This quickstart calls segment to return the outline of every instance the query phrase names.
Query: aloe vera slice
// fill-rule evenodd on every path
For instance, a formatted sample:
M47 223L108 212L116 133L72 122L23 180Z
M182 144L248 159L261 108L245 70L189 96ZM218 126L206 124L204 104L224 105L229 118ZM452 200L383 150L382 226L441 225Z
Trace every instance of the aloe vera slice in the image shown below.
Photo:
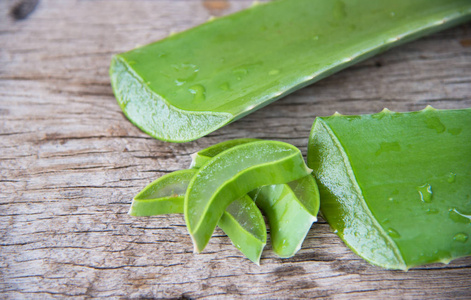
M471 18L471 2L467 0L406 0L384 1L358 0L347 1L335 0L282 0L254 6L238 13L211 21L189 30L156 42L113 57L110 69L111 82L118 102L126 116L137 126L150 135L158 139L175 142L183 142L197 139L290 93L351 65L397 45L436 31L450 27Z
M312 175L308 175L299 179L286 184L270 185L255 189L249 193L257 205L264 213L267 218L270 225L272 246L275 253L282 258L292 257L301 247L302 243L311 227L313 222L317 222L317 216L319 208L319 193L317 185ZM261 140L253 139L236 139L217 144L196 153L193 157L192 166L199 168L213 157L226 150L237 145L254 142Z
M313 125L308 146L308 165L313 169L319 184L322 212L331 226L352 250L371 263L385 268L406 270L411 267L434 262L448 263L452 259L471 254L471 199L471 109L451 110L438 110L428 107L420 112L398 113L385 110L378 114L357 116L335 116L317 118Z
M266 242L267 236L265 222L259 210L251 198L247 195L235 200L229 205L219 221L218 225L228 236L236 247L248 258L254 263L259 264L260 257ZM177 171L164 175L147 186L134 198L130 209L129 214L133 216L151 216L155 215L183 213L184 196L189 183L197 171L193 169Z
M145 187L142 191L135 196L130 207L129 214L133 216L149 216L166 214L183 213L184 196L186 192L189 183L196 173L194 169L176 171L165 175L164 175Z
M196 252L202 251L209 240L219 219L228 205L236 199L241 197L259 186L284 183L298 179L311 173L304 163L301 153L296 147L285 143L272 141L259 141L233 147L217 155L203 166L191 181L185 196L184 210L187 227L192 237Z
M270 231L272 246L275 253L282 258L292 257L300 248L305 238L311 227L312 223L317 221L317 215L319 208L319 192L315 181L311 174L302 178L286 184L271 185L262 187L249 193L258 207L260 207L266 216L270 226Z

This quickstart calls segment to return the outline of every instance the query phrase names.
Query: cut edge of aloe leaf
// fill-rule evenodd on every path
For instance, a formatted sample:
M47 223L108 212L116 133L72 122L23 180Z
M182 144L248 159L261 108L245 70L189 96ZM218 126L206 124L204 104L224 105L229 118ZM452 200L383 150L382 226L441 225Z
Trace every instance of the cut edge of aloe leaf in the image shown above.
M149 135L160 140L170 142L188 142L199 138L213 131L222 127L232 121L233 117L231 114L223 112L203 111L185 111L174 106L162 97L151 91L138 75L129 66L127 62L119 54L113 56L109 72L111 80L111 84L118 103L126 117L136 126Z
M343 219L347 219L351 222L362 223L357 227L353 226L342 231L342 228L333 228L344 242L358 255L372 264L388 269L409 270L396 244L389 236L373 216L363 197L362 192L357 182L345 150L335 134L324 122L321 118L316 118L312 128L310 136L316 135L316 139L310 138L308 148L308 165L313 168L316 178L323 183L319 187L321 199L321 212L323 207L331 204L327 203L331 197L343 202L339 206L340 212L337 217ZM313 155L333 158L342 158L337 161L318 167L319 162L310 159L312 151L325 151L320 155ZM349 206L358 209L354 212L348 210ZM368 230L363 228L368 225Z

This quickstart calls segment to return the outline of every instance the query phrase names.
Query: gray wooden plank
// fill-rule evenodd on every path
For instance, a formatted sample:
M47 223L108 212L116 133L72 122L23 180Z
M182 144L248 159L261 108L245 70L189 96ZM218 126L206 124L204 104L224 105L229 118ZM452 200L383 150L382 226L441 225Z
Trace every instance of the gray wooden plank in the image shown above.
M471 24L465 24L389 51L301 90L197 141L181 144L174 144L156 141L138 130L123 116L113 96L108 77L108 68L111 55L164 37L171 32L184 30L203 22L211 15L223 15L251 5L251 1L134 1L130 0L72 1L43 1L20 21L12 17L11 9L21 1L4 1L0 2L0 260L0 289L3 298L19 299L112 297L117 298L219 298L223 296L234 298L299 298L323 297L345 299L370 298L468 298L470 294L471 258L461 258L447 265L430 265L405 272L384 270L369 265L350 251L322 220L312 228L300 252L291 259L278 259L267 245L259 267L245 259L219 229L203 254L193 254L191 242L181 216L159 216L147 218L132 218L126 214L132 197L149 182L167 172L186 168L190 161L189 154L223 140L246 137L274 139L292 143L305 153L308 135L315 116L332 114L336 111L346 114L379 112L383 107L399 111L419 110L430 104L438 108L462 108L471 106Z

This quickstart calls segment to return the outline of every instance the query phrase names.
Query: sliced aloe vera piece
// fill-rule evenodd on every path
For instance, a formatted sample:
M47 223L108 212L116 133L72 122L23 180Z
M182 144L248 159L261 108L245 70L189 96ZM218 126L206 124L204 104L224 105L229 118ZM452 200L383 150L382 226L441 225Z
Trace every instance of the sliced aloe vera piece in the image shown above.
M385 110L379 114L356 116L335 116L317 118L311 132L308 149L308 165L313 169L318 181L321 197L321 211L331 226L351 249L370 263L390 269L407 269L411 267L434 262L446 263L455 258L471 254L471 199L471 109L453 110L438 110L428 107L422 111L407 113L396 113Z
M133 216L149 216L165 214L183 213L184 196L186 192L189 183L197 171L189 169L177 171L167 174L159 178L147 186L139 193L135 196L130 207L129 214Z
M257 187L270 184L277 184L289 182L305 176L311 173L304 163L301 153L296 147L285 143L272 141L259 141L233 147L217 155L203 166L190 182L185 198L184 209L187 226L193 240L196 252L202 251L209 240L220 217L229 204L236 199L241 197Z
M157 42L114 56L111 63L110 72L112 86L119 104L126 115L134 124L153 137L166 141L181 142L197 139L292 92L362 60L397 45L471 19L471 0L406 0L384 1L358 0L347 1L335 0L283 0L255 6L235 14L215 20Z
M252 199L248 195L244 195L231 203L226 209L219 221L218 225L228 236L236 248L240 250L243 254L253 262L259 264L260 258L267 239L267 231L264 218Z
M319 208L319 193L317 185L312 175L308 175L299 179L286 184L270 185L255 189L249 193L251 197L262 210L266 216L270 225L272 246L275 253L282 258L292 257L300 248L313 222L317 221L317 216ZM193 157L192 165L199 168L207 162L213 157L226 150L237 145L259 141L255 139L237 139L220 143L198 152Z
M311 227L312 223L317 221L317 215L319 208L319 193L317 185L311 174L302 178L286 184L272 185L262 187L249 193L257 205L262 209L268 220L270 227L270 231L272 246L275 253L282 258L292 257L300 248L305 238Z
M256 205L249 196L243 196L233 202L229 205L219 221L218 225L228 236L236 247L248 258L255 263L259 264L260 257L266 242L267 236L265 222L262 215ZM149 216L165 214L183 213L184 196L189 183L197 171L193 169L173 172L165 175L156 180L143 189L133 200L129 213L131 216Z

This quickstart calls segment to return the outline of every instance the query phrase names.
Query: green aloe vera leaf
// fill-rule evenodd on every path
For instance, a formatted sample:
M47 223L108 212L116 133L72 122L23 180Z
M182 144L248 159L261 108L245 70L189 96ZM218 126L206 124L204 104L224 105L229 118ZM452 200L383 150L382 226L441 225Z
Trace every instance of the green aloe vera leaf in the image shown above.
M319 208L319 193L317 185L312 175L308 175L299 179L286 184L270 185L253 190L249 194L267 217L271 230L271 240L274 252L279 256L285 258L293 256L300 248L313 222L317 221L317 215ZM237 139L220 143L198 152L193 157L192 165L199 168L213 157L230 148L237 145L259 141L255 139Z
M270 231L272 246L275 253L283 258L293 257L300 248L305 238L311 227L312 223L317 221L317 215L319 208L319 193L317 185L312 175L308 175L299 179L286 184L270 185L259 188L249 193L257 205L262 209L268 220L270 227Z
M258 141L262 141L259 139L243 138L241 139L235 139L222 142L209 147L197 152L192 155L192 160L190 168L199 168L212 158L220 153L233 147L239 145L253 142Z
M229 204L236 199L243 196L253 189L264 185L286 183L304 177L312 172L305 164L300 151L295 147L285 143L273 141L259 141L233 147L217 155L202 167L191 181L185 196L184 211L186 223L194 244L196 253L202 251L209 240L219 219Z
M331 226L352 250L371 263L389 269L403 269L434 262L448 263L452 259L471 254L471 199L471 109L451 110L438 110L428 107L420 112L398 113L383 110L380 114L353 116L336 115L329 117L317 118L313 125L308 146L308 165L312 168L318 181L321 198L321 211Z
M218 225L228 236L236 247L248 258L254 263L259 264L260 257L267 240L266 227L262 214L249 196L244 196L235 200L229 205L219 221ZM133 216L148 216L178 213L183 213L184 196L189 183L197 171L193 169L174 172L164 175L147 186L134 198L130 209L129 214Z
M183 142L199 138L272 102L296 90L319 80L351 65L400 44L455 25L471 18L471 0L407 0L385 1L357 0L283 0L261 4L223 18L218 18L189 30L148 45L114 56L111 63L110 74L113 89L119 104L125 114L134 124L153 137L166 141Z

